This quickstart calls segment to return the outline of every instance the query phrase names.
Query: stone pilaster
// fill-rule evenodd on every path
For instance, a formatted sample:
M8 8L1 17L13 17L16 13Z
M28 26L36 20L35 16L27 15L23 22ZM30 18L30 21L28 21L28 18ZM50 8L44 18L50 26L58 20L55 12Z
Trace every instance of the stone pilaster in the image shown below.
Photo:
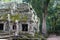
M18 36L19 33L19 29L18 20L14 21L16 22L16 29L15 36Z

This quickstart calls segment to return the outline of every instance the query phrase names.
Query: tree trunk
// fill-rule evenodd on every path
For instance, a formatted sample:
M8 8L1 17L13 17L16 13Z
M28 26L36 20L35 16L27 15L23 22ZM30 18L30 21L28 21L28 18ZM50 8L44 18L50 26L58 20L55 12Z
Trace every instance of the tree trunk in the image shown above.
M45 34L47 33L46 26L46 22L47 10L48 6L46 5L44 5L43 16L42 14L43 19L42 26L42 33Z
M44 5L43 8L44 9L43 12L43 17L42 28L42 32L45 36L47 33L46 25L46 21L47 11L48 5L50 1L51 0L45 0L44 4L42 5Z
M46 15L43 14L43 18L42 27L42 33L45 34L47 33L46 28Z

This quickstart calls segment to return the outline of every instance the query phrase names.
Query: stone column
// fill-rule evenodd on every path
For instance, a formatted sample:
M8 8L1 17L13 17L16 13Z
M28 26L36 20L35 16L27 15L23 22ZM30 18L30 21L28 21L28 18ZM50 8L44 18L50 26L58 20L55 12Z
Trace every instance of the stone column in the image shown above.
M5 31L6 27L6 21L4 24L3 31Z
M10 29L13 30L13 27L11 23L10 24Z
M8 18L9 30L10 32L12 29L12 27L10 21L10 14L8 14Z
M18 36L19 30L18 20L14 21L16 22L16 29L15 36Z
M19 27L20 29L18 30L22 31L22 26L20 22Z

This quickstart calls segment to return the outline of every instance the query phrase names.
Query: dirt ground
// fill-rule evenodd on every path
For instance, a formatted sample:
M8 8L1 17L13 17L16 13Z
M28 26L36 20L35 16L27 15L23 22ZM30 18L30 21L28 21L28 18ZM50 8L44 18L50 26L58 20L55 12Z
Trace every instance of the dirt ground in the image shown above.
M60 40L60 36L52 35L51 35L46 39L49 40Z

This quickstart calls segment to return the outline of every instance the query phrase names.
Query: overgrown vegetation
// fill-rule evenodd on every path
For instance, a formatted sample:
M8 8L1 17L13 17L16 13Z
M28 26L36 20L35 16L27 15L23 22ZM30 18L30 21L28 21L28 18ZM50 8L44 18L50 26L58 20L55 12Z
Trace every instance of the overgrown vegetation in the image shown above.
M34 10L35 8L35 10L37 14L40 19L40 33L42 30L42 23L43 17L42 16L44 12L44 9L46 11L44 8L46 8L44 7L48 5L47 9L47 11L46 24L47 32L49 33L53 33L51 32L56 33L60 33L59 31L60 29L60 15L59 17L60 13L59 10L60 12L60 5L59 0L48 0L50 1L46 0L25 0L25 1L30 3L32 6ZM46 4L45 6L43 5ZM48 3L49 3L50 4L48 4Z

